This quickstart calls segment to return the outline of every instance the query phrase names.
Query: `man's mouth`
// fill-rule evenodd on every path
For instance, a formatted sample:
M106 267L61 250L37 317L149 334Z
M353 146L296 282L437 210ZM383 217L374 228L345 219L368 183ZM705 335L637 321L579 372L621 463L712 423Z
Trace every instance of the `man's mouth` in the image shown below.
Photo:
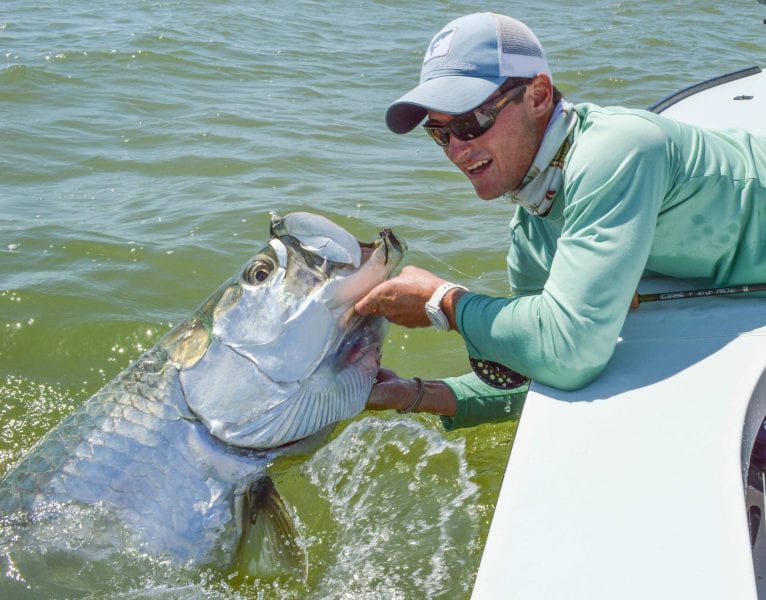
M488 167L492 160L484 159L486 160L480 160L466 166L465 170L471 175L477 175L484 171Z

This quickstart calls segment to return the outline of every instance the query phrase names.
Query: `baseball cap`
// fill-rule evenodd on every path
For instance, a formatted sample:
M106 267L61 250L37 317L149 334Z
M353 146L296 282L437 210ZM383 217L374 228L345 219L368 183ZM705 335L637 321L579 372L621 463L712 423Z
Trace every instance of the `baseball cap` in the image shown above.
M469 15L453 20L434 36L425 52L419 85L388 106L385 117L386 123L391 131L400 134L409 132L425 118L428 110L449 114L459 114L469 111L481 104L509 77L531 78L542 73L552 77L542 45L532 31L520 21L507 16L485 12Z

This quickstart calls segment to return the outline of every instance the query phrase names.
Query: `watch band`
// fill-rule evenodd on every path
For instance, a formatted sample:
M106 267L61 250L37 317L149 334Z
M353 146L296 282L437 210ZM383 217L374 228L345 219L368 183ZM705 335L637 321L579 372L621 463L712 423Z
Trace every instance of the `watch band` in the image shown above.
M449 320L441 308L441 304L444 297L451 289L461 289L467 291L467 287L450 282L445 282L436 289L426 304L425 309L427 315L433 326L438 329L448 331L450 328Z

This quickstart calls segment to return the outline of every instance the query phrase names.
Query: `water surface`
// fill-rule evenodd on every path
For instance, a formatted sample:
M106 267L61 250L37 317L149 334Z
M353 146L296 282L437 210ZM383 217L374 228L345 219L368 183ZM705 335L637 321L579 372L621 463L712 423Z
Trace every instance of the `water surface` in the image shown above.
M397 137L386 130L381 119L387 105L417 81L422 51L432 35L450 19L477 10L494 10L521 18L535 30L546 47L556 82L569 100L643 107L685 85L765 61L766 8L753 1L695 2L649 0L636 2L554 0L543 5L525 2L396 1L255 3L238 0L142 1L60 3L5 0L0 19L0 474L54 425L181 319L252 255L267 238L269 213L311 210L326 215L366 240L388 225L410 243L409 261L482 292L507 294L504 266L510 208L504 201L482 202L423 132ZM444 434L434 417L368 416L338 430L336 440L312 458L284 463L277 481L298 515L309 546L311 571L307 584L276 581L239 586L213 573L176 573L168 578L159 564L110 583L113 597L380 598L468 598L515 428L515 422ZM466 358L457 335L393 328L385 346L384 364L406 376L439 377L466 371Z

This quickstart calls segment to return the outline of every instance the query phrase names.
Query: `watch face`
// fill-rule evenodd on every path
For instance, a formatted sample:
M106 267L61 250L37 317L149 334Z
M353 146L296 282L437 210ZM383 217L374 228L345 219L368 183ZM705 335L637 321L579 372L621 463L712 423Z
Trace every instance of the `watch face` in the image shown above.
M449 324L448 320L446 316L440 308L435 308L434 306L427 304L426 307L426 313L433 326L438 329L445 330L449 330Z

